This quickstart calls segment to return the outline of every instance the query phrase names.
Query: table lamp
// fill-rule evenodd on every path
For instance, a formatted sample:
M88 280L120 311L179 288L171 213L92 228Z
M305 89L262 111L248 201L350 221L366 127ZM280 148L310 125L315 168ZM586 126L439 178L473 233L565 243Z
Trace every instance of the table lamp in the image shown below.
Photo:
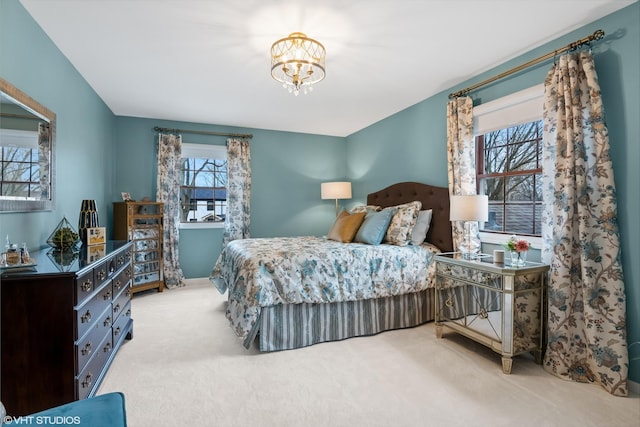
M338 199L350 199L352 196L351 182L326 182L321 184L321 199L335 199L335 203L336 217L338 216Z
M488 195L452 195L450 198L450 221L464 221L465 234L465 238L460 244L458 248L465 258L472 259L477 257L481 244L479 240L476 236L472 236L472 232L471 228L472 222L476 222L480 221L484 222L488 220Z

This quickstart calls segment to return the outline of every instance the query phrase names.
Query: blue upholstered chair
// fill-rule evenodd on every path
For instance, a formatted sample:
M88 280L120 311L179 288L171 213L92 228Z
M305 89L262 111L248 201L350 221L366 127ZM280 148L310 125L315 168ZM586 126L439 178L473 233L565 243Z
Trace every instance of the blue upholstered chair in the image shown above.
M127 427L124 394L115 392L76 401L27 416L18 417L14 417L9 414L3 417L3 421L2 426L25 425L52 426L71 425L89 427Z

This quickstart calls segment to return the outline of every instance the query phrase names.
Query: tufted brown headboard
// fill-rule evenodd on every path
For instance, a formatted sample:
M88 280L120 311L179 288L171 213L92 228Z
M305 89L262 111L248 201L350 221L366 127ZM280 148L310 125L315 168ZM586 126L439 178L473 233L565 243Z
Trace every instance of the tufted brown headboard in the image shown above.
M368 194L367 199L367 204L385 207L393 206L417 200L422 203L422 210L432 209L432 219L426 240L439 248L444 252L453 252L452 231L451 223L449 217L449 188L433 186L414 182L403 182L395 184L373 193Z

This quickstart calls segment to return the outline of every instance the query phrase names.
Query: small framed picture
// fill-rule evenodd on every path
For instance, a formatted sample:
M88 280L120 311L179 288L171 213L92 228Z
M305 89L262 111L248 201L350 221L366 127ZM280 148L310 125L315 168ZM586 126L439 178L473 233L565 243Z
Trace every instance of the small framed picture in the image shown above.
M89 228L86 230L87 236L87 245L91 246L94 245L105 244L106 240L106 227L95 227L93 228Z
M132 200L130 194L127 192L121 192L123 202L124 201L130 201Z

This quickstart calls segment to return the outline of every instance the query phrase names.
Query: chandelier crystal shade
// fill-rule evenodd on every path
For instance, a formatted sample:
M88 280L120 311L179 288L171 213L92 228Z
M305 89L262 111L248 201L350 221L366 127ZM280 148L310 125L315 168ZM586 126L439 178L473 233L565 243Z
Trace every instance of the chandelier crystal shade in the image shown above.
M297 96L301 91L305 94L313 90L312 85L324 79L325 75L325 62L326 52L324 46L317 41L309 38L303 33L295 32L286 37L275 42L271 48L271 74L274 79L282 83L285 89Z

